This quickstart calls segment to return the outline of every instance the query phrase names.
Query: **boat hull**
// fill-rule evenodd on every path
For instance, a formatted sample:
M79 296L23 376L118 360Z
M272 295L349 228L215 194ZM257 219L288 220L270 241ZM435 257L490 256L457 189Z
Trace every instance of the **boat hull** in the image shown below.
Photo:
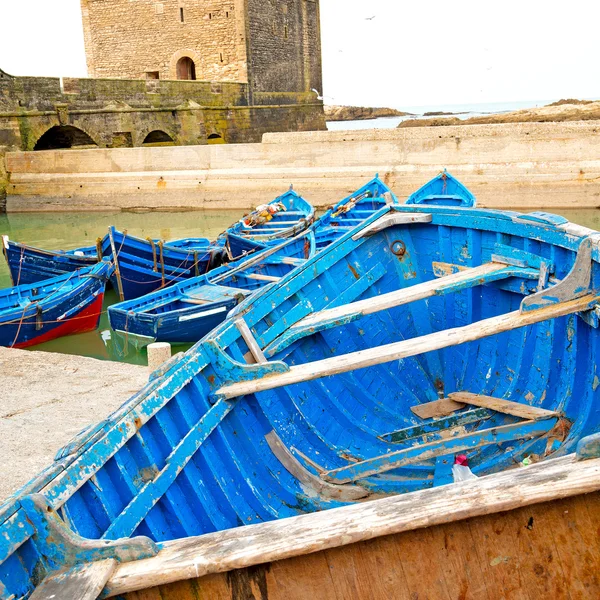
M251 294L283 277L296 266L303 263L315 249L312 234L306 233L246 259L242 259L214 269L209 274L183 281L173 286L146 295L139 299L120 303L109 307L108 311L111 327L136 347L140 348L154 341L163 341L173 343L193 343L201 339L224 320L230 311Z
M391 505L390 517L413 516L421 526L431 524L431 515L406 511L412 501L415 511L449 506L443 490L456 490L455 509L440 522L484 514L464 511L467 491L473 488L472 507L480 511L483 499L497 500L497 512L521 506L526 493L544 488L546 495L528 496L529 504L598 489L598 463L590 465L585 489L577 473L588 467L563 462L583 438L599 431L600 359L600 234L544 215L438 207L387 207L240 305L231 316L191 349L155 371L148 385L106 420L82 434L58 454L57 460L4 506L0 523L0 580L9 594L24 595L65 561L47 528L81 544L93 561L119 549L141 567L178 544L189 559L194 542L202 549L174 580L201 575L199 570L246 552L253 531L244 526L265 527L267 543L280 531L279 547L304 540L299 528L314 518L318 535L339 518L338 538L349 544L374 537L373 519L387 516L379 508ZM478 481L451 484L454 456L464 452ZM489 481L514 475L514 487L501 496ZM207 554L212 542L235 539L211 560ZM344 516L364 509L371 518L348 522ZM547 474L544 485L529 478L531 472ZM379 535L395 534L407 529L385 530L386 517ZM327 543L322 539L311 551L322 550ZM539 461L527 470L515 466ZM266 552L260 562L273 560Z
M98 261L94 248L83 248L79 251L65 252L44 250L17 243L10 241L3 235L3 252L8 265L13 285L36 283L40 281L75 271L80 268L92 267ZM83 256L77 255L73 252L82 252Z
M9 347L26 348L67 335L92 331L97 327L101 316L105 287L109 271L112 267L105 261L90 269L82 269L77 272L33 284L23 285L5 290L0 295L0 302L4 307L0 312L0 345ZM20 306L13 299L22 295L23 299Z
M600 493L596 492L490 514L417 528L422 523L406 524L408 531L394 532L355 543L343 544L342 535L325 540L326 550L315 546L297 555L283 543L279 553L265 540L265 556L282 555L281 560L240 560L238 568L214 573L195 578L192 574L171 583L153 586L151 582L161 577L160 573L145 576L148 584L142 591L125 593L120 596L129 600L138 600L142 593L145 600L193 600L202 589L201 598L219 598L238 600L241 590L248 591L244 597L274 600L298 600L306 598L352 598L368 600L387 600L391 598L462 598L466 600L519 598L535 590L545 597L561 600L573 598L596 598L600 596L600 559L598 555L596 533L600 527ZM311 529L307 529L305 535L310 538Z
M104 257L111 257L116 253L116 268L111 277L111 283L124 300L136 299L146 294L173 284L208 272L221 264L224 256L224 249L220 246L202 238L195 238L177 241L173 247L156 240L146 240L120 232L111 227L108 235L102 240L102 249Z

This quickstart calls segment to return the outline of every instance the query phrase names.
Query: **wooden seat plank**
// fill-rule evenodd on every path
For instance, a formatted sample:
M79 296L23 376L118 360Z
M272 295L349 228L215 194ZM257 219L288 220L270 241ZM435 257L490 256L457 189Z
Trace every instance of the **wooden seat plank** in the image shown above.
M413 406L409 408L414 414L423 419L436 418L446 416L465 407L465 404L448 398L445 398L438 400Z
M279 277L266 275L262 274L253 273L251 274L241 274L244 276L249 279L257 280L261 281L276 282L280 280L281 278Z
M484 408L530 420L537 420L559 415L557 412L516 402L506 400L484 395L467 392L452 392L447 397L457 402L464 403Z
M290 367L286 372L264 376L253 380L236 382L219 388L215 393L218 397L231 398L312 380L405 358L476 340L585 310L599 301L600 297L592 294L583 297L547 306L536 310L524 312L516 311L485 319L465 326L448 329L413 338Z

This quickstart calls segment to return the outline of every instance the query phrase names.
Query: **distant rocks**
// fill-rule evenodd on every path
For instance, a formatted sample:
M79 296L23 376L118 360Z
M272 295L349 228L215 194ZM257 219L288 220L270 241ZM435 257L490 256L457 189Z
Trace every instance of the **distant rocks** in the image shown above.
M454 112L434 111L433 111L431 112L427 112L423 113L424 118L425 117L442 116L446 116L460 114L467 114L463 112L456 113Z
M503 113L486 115L462 119L456 117L446 118L425 118L408 120L401 123L397 127L451 126L458 125L489 124L531 122L551 122L593 120L600 120L600 101L565 99L550 104L544 107L527 109Z
M408 116L412 114L389 108L366 107L344 106L329 105L324 107L326 121L341 121L364 120L374 119L384 117Z

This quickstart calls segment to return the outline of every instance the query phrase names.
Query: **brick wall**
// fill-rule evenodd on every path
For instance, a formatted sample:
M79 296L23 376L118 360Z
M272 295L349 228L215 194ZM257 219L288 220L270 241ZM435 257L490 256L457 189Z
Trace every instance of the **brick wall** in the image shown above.
M158 72L160 79L176 79L176 62L186 55L194 61L197 80L232 81L247 81L244 19L239 17L238 12L243 12L243 0L125 0L81 0L85 44L89 76L97 77L145 78L147 73Z

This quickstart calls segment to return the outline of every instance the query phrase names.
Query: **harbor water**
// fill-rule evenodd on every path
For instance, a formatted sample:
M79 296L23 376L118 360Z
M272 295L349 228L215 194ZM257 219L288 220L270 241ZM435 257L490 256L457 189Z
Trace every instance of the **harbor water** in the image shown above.
M166 212L92 212L70 213L16 213L0 215L0 233L8 235L10 239L45 249L68 249L94 245L97 239L105 234L109 225L143 238L150 237L170 240L187 237L206 237L213 240L230 225L241 217L240 211L207 211ZM113 289L107 289L100 325L97 331L65 337L35 346L33 350L65 353L145 365L147 360L145 351L138 351L110 329L106 309L119 299ZM557 212L573 222L600 231L600 210L570 209ZM0 266L0 288L10 287L11 282L7 266L2 259ZM174 352L188 349L190 344L173 347Z

